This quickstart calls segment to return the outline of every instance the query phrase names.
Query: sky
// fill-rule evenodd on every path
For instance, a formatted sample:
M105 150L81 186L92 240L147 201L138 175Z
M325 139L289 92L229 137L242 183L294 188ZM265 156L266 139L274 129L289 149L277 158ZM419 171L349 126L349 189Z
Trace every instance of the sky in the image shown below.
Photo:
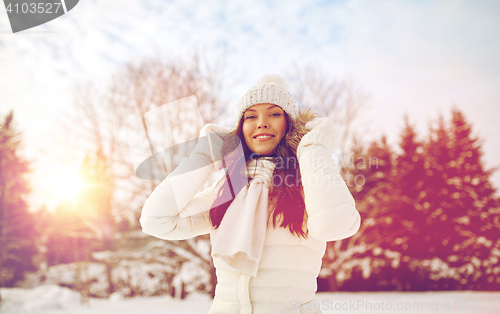
M391 145L396 145L405 113L423 135L429 124L441 114L448 119L453 105L459 108L473 126L474 134L483 140L484 160L488 169L500 165L500 124L496 120L500 115L500 1L437 0L373 1L360 0L326 1L239 1L81 0L77 6L62 17L32 29L12 35L5 8L0 6L0 114L5 115L10 109L14 110L19 130L23 132L24 146L23 153L34 162L31 177L34 190L29 202L32 209L44 203L50 207L56 205L46 186L47 178L63 169L70 171L79 164L53 140L57 120L73 110L73 88L81 83L105 84L124 63L160 54L167 56L182 56L202 47L212 52L226 50L226 74L236 85L227 93L233 104L265 73L288 75L296 64L317 66L334 79L350 79L371 95L369 109L365 112L362 132L367 138L386 134ZM495 186L500 189L500 172L491 177Z

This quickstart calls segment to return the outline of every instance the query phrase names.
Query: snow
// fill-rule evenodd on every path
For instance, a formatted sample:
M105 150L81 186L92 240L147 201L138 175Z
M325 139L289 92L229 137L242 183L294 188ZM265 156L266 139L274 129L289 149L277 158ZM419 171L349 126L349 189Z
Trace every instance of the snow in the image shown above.
M109 286L106 276L106 265L99 263L90 263L81 263L61 264L49 267L43 273L45 279L44 283L56 286L61 285L69 287L74 287L79 284L88 283L88 291L90 295L101 297L106 297Z
M207 313L212 301L208 295L191 295L187 298L183 300L173 298L169 296L155 297L150 297L124 298L120 295L115 293L108 299L89 298L91 299L83 303L79 293L67 288L51 285L45 285L33 289L11 288L4 288L0 289L2 300L0 310L0 314L64 314L93 313L98 314L102 313L111 314L115 313L126 314L146 313L150 314L161 313Z
M87 303L82 303L79 293L72 290L54 285L44 285L32 289L12 288L0 288L2 299L0 314L81 314L86 313L101 314L130 314L143 313L154 314L158 313L181 314L208 313L212 302L209 296L202 294L190 294L185 300L175 299L170 296L125 298L118 294L113 294L107 299L101 299L91 298ZM339 292L317 293L317 307L321 309L324 314L331 313L383 313L389 310L394 313L416 313L423 314L440 312L451 313L477 314L500 313L500 292L452 291L428 291L424 292ZM291 309L296 305L291 304Z

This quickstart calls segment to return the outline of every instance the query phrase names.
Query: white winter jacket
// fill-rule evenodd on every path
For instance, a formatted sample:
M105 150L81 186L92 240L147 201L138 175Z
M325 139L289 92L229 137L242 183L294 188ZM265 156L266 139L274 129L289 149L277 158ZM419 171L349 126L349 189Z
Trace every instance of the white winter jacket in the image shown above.
M307 217L305 224L309 233L307 239L293 235L288 228L272 227L272 221L268 226L261 260L256 278L243 273L228 269L222 261L214 257L214 264L216 268L217 282L214 301L209 313L246 313L263 314L292 313L321 313L320 304L315 302L316 282L326 248L326 242L343 239L354 235L360 227L360 215L356 209L354 200L345 183L340 177L338 168L331 155L324 146L312 145L300 149L297 154L303 184ZM215 185L199 193L214 168L200 155L194 154L182 162L154 191L145 203L140 221L144 232L162 239L173 240L185 239L209 233L213 242L218 229L213 229L209 217L209 212L215 196ZM195 167L199 170L187 172Z

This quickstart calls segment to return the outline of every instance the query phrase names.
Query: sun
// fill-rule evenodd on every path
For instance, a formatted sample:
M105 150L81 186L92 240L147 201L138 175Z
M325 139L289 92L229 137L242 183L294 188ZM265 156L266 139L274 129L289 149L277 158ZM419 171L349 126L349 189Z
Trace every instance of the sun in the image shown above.
M45 180L49 188L54 199L59 203L65 203L74 201L79 192L84 188L86 184L82 178L78 175L77 171L68 167L60 167L54 170L52 174Z

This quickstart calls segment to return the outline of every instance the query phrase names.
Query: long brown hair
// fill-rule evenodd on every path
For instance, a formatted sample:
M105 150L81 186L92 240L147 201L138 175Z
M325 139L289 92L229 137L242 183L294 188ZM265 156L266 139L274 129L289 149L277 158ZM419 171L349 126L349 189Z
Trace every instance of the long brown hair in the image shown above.
M287 228L293 234L307 238L307 230L304 231L303 226L306 215L304 198L299 166L297 157L295 152L287 143L285 134L273 152L274 161L277 163L273 174L272 186L269 193L270 204L274 204L272 211L274 229L280 221L280 227ZM236 178L242 182L249 183L252 179L246 177L245 170L238 166L243 164L246 166L253 159L261 157L261 156L252 152L246 144L242 129L244 118L243 115L235 130L225 138L222 148L222 156L228 156L240 143L242 144L245 162L244 163L231 160L228 163L226 174L218 183L217 195L214 201L215 206L211 208L209 216L213 227L218 228L226 212L232 201L244 185L240 184L232 184L230 178ZM295 126L285 112L288 129L287 134L294 131ZM240 186L240 190L233 190L234 186Z

